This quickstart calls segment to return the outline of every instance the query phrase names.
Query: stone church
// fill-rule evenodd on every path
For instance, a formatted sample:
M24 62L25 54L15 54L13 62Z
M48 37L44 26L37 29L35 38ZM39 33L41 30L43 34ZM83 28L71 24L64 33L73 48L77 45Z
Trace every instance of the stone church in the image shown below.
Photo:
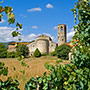
M39 35L41 36L38 36L36 40L30 44L26 46L30 47L29 48L30 54L31 57L36 49L37 48L38 48L42 55L43 54L45 53L46 54L50 53L54 51L57 45L56 43L52 41L52 40L49 36L43 35Z
M58 26L58 44L52 41L51 37L44 35L42 35L38 36L36 40L28 45L27 46L29 47L30 55L31 57L33 54L37 47L43 55L44 52L46 54L51 53L56 50L55 49L55 48L60 45L66 43L66 25L62 24L61 24L59 25Z
M28 47L29 48L29 55L32 56L37 47L43 55L45 53L45 54L52 53L55 49L58 46L62 45L62 44L66 43L66 41L67 39L66 39L66 25L63 24L60 24L58 25L57 30L58 30L58 35L57 35L57 38L58 38L58 43L56 43L52 41L51 37L45 35L41 35L36 38L36 40L34 42L31 43L25 43ZM9 48L8 48L8 51L13 51L14 50L15 51L16 44L14 45L14 44L11 44L11 43L8 45ZM11 48L12 46L13 48ZM13 46L12 45L13 45ZM12 50L11 50L12 49Z

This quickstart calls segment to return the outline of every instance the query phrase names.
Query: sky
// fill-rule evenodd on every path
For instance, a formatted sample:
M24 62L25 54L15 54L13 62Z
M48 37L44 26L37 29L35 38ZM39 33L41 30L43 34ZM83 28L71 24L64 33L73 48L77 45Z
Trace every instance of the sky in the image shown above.
M1 4L0 5L3 6L11 6L13 7L13 11L15 14L16 21L20 22L21 24L22 22L23 28L23 29L19 31L23 34L20 36L19 37L23 40L21 41L28 42L29 42L36 39L36 37L42 34L44 34L50 36L54 42L57 42L57 25L60 24L66 24L67 26L67 41L70 41L72 37L74 34L73 26L75 25L74 20L74 16L72 12L71 11L72 8L74 8L74 5L77 0L3 0L5 1ZM7 17L5 14L1 22L0 23L0 42L7 42L14 41L18 41L18 39L17 37L13 38L11 35L11 33L14 29L15 31L15 26L13 25L8 25L7 18Z

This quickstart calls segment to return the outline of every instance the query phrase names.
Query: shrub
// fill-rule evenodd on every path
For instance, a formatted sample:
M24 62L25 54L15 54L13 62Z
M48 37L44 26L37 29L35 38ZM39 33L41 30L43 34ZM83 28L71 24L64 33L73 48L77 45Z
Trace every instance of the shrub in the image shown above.
M51 56L56 56L56 52L54 50L51 54Z
M17 80L13 80L10 78L7 79L7 80L3 82L4 81L0 80L0 90L21 90L17 87L19 86L19 82Z
M16 52L7 52L7 58L16 58L17 57Z
M19 44L16 48L16 52L18 56L24 56L26 59L29 55L29 48L24 44Z
M6 58L7 56L7 48L5 46L5 44L4 46L1 42L0 45L0 58Z
M57 47L55 52L58 57L59 58L67 60L69 59L69 54L71 47L69 45L63 44L65 45L59 45L61 46Z
M86 68L84 70L80 69L76 69L78 68L73 64L60 65L62 64L55 65L51 65L47 64L44 66L49 70L49 74L48 75L45 73L43 73L45 74L39 77L32 77L25 85L25 90L90 90L90 69Z
M34 57L40 57L41 55L41 54L38 48L37 48L34 53Z
M42 56L48 56L49 54L44 53L42 54L40 55Z

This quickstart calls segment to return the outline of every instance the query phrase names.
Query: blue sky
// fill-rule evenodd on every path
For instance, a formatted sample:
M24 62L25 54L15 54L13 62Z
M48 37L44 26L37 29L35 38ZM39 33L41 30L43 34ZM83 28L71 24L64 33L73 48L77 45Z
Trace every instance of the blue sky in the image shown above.
M57 42L57 30L56 28L58 24L66 24L67 26L67 31L68 41L70 40L74 33L73 29L74 23L74 17L72 12L71 11L72 8L74 8L74 3L78 0L5 0L2 5L2 6L9 5L7 6L12 6L15 14L16 20L17 21L18 21L23 24L23 30L21 31L22 35L21 34L22 41L30 41L34 39L39 35L41 34L45 34L51 36L54 41ZM17 38L12 38L10 34L11 31L15 29L14 26L10 25L10 27L7 22L6 15L3 19L3 20L0 24L0 41L7 42L5 41L10 41L17 40ZM7 28L8 30L8 31L6 30ZM5 32L6 31L8 32Z

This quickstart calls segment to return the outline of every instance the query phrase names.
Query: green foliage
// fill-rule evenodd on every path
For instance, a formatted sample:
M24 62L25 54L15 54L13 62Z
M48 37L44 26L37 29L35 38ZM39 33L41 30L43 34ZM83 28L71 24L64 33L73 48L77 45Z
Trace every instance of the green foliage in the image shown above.
M78 0L75 4L75 8L73 9L72 10L74 14L75 20L74 20L76 24L74 27L75 33L75 34L72 40L73 46L73 52L72 50L73 55L73 59L72 59L70 64L66 64L64 65L65 64L60 65L62 64L57 64L53 66L54 65L48 65L48 64L44 66L48 69L49 73L49 75L46 75L46 74L40 77L32 78L31 78L29 82L27 82L25 86L25 90L90 90L90 0Z
M41 54L38 48L37 48L34 53L34 57L40 57L41 55Z
M3 17L3 13L4 11L7 16L8 22L10 24L14 24L15 22L15 14L13 12L13 8L8 6L2 7L4 6L0 6L0 21L1 21ZM22 29L22 24L19 24L17 21L16 24L16 30L12 32L12 36L15 37L21 34L20 33L19 30L18 32L19 28ZM1 3L0 2L0 4L1 4Z
M3 82L4 81L0 80L0 90L20 90L18 87L19 84L17 80L14 80L14 81L10 78L7 79L7 80Z
M16 58L17 57L16 52L7 52L7 58Z
M5 44L4 46L1 42L0 45L0 58L6 58L7 56L7 48L5 46Z
M5 64L2 62L0 62L0 75L2 75L7 76L8 72L8 67L5 67Z
M27 58L29 54L29 48L24 44L19 44L16 48L16 52L18 56L24 56L24 58Z
M72 10L74 14L75 20L77 21L75 26L74 27L75 32L76 32L73 38L74 39L79 41L76 41L72 40L73 46L74 44L73 50L73 54L74 58L72 59L72 63L74 63L78 68L82 68L85 67L90 68L90 0L77 0L79 1L75 3L75 8L73 9Z
M53 56L56 56L56 51L54 51L49 55Z
M65 65L56 64L55 66L47 64L45 66L48 70L50 72L49 75L45 75L47 74L45 72L44 75L40 77L32 78L27 82L25 86L25 90L37 90L38 87L38 90L89 90L90 86L89 87L90 83L90 69L86 68L83 69L85 70L80 69L76 69L78 68L73 64L69 64Z
M12 36L15 37L21 34L20 33L20 32L17 30L22 29L22 24L20 24L15 21L15 14L13 12L13 8L8 6L3 7L2 5L1 7L1 4L4 2L2 1L4 0L0 1L0 23L1 22L3 17L3 13L5 13L7 15L8 23L11 24L12 24L16 23L16 30L12 32ZM0 90L19 90L18 87L19 84L18 81L15 80L14 82L10 79L8 79L8 80L4 82L1 80L0 81ZM4 45L3 46L0 42L0 58L5 58L7 55L7 50ZM4 63L0 62L0 75L7 75L8 73L8 68L4 66Z
M57 57L65 60L68 60L69 58L69 54L71 47L69 45L63 44L65 45L60 45L60 46L56 48L56 51L55 49L56 56L59 56Z
M48 56L49 54L44 53L42 54L40 55L42 56Z

